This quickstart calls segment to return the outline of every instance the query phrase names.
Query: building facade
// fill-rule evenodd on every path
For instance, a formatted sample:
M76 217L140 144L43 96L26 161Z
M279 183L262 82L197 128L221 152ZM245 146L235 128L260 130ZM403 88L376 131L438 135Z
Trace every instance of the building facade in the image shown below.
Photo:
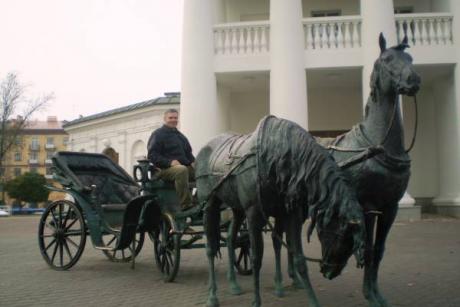
M401 202L401 214L407 211L417 215L418 208L413 206L416 200L419 204L428 204L438 212L460 216L460 74L460 0L273 0L188 0L184 3L182 69L181 114L182 131L190 138L193 147L197 149L218 133L229 130L243 133L251 131L265 114L271 114L292 120L317 135L332 135L348 130L363 119L364 104L370 92L369 81L374 62L379 55L378 36L382 31L390 47L400 41L406 32L411 47L408 51L414 59L415 68L423 80L417 97L419 108L419 126L415 146L411 153L412 163L412 174L407 193ZM410 98L404 97L401 103L407 144L412 137L415 118Z
M5 179L9 180L27 172L35 172L43 175L48 179L52 179L52 173L51 169L52 163L51 158L56 151L67 149L68 136L62 127L63 122L58 120L56 116L49 116L46 121L33 120L27 123L26 127L21 132L14 145L7 153L3 166Z
M165 93L165 96L92 115L76 119L65 124L64 129L69 135L69 143L68 150L75 151L97 153L101 153L105 154L131 174L133 167L139 159L144 159L147 154L147 142L152 132L163 124L163 115L166 110L172 108L179 108L180 93Z

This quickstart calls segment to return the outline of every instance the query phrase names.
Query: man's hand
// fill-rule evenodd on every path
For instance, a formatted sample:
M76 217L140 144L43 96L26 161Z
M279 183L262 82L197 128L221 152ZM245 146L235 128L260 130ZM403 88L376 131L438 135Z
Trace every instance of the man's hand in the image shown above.
M177 160L172 160L170 164L171 168L173 166L181 165L181 163Z

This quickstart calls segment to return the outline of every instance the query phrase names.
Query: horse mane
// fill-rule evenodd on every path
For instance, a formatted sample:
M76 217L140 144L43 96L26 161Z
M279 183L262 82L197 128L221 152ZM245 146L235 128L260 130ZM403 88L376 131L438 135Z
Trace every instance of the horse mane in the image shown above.
M325 227L337 217L341 226L353 219L359 219L361 208L358 204L354 191L350 187L349 182L326 149L319 145L309 133L298 125L290 121L270 116L262 120L259 127L257 159L259 171L259 192L262 198L265 190L277 190L279 198L285 205L286 211L291 211L299 206L304 206L306 219L309 215L312 219L310 233L316 225L321 228Z

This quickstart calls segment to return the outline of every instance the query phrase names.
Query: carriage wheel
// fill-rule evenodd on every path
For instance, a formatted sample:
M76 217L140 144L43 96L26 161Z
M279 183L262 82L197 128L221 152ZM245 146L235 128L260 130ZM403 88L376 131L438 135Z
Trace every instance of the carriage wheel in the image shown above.
M79 259L85 247L86 239L86 228L84 219L80 207L72 202L65 200L59 200L50 204L43 214L40 220L38 232L38 238L40 251L44 259L50 267L56 270L66 270L72 267Z
M163 274L165 282L172 282L175 278L178 272L180 261L180 235L171 233L172 229L176 229L174 219L168 214L162 214L159 225L156 231L149 233L154 244L155 261L157 266Z
M127 248L120 250L112 250L114 251L107 250L103 250L104 255L111 261L116 262L130 262L132 259L132 243ZM117 243L117 239L120 233L113 234L115 233L107 233L102 235L102 239L104 243L108 247L115 247ZM136 234L135 239L135 248L134 246L135 256L139 254L143 246L145 235L144 231Z
M251 275L252 273L251 253L250 248L250 243L249 234L248 234L246 221L241 225L240 230L237 235L235 242L235 266L237 270L240 275Z

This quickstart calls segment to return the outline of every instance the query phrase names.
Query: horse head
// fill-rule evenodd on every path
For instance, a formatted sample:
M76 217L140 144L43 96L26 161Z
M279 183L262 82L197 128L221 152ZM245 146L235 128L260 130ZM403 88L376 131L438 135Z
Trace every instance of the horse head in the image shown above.
M328 279L332 279L339 275L346 265L348 260L352 254L355 254L359 266L362 266L364 262L364 252L365 232L364 217L358 201L354 200L350 200L354 205L340 211L343 213L337 218L332 220L328 223L318 223L317 230L322 249L321 273Z
M375 61L371 79L371 95L375 97L377 90L386 93L392 93L404 95L413 96L419 91L421 79L415 71L413 67L413 60L411 56L405 52L405 48L409 48L407 36L406 35L400 44L386 49L386 40L381 32L379 39L379 43L381 51L379 58Z

